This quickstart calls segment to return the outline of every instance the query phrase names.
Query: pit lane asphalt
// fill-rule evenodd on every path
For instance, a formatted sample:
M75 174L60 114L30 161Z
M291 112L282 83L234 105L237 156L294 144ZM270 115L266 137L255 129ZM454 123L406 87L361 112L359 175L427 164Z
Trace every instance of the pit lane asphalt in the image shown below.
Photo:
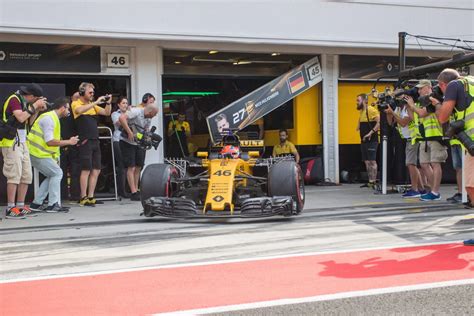
M395 293L356 297L300 304L266 307L267 308L249 309L231 312L208 314L215 316L226 315L231 316L244 315L248 316L257 315L472 315L474 310L474 285L463 285L461 286L455 286Z
M428 243L457 241L474 237L472 210L466 210L460 206L442 202L424 203L416 200L404 201L397 195L380 196L354 185L346 185L338 187L307 187L307 199L304 213L300 216L292 218L212 220L180 220L159 218L147 219L139 216L141 207L136 201L108 202L104 205L93 208L82 208L75 205L68 214L44 214L24 220L3 220L0 230L0 271L3 281L34 277L45 277L65 274L160 266L246 258L253 258L313 252L379 247L392 247ZM451 195L452 187L444 187L442 192L445 197Z
M442 202L425 203L414 200L402 200L398 194L381 196L353 184L337 187L307 187L307 199L304 213L300 216L288 219L282 218L221 220L180 220L160 218L146 219L139 216L140 204L131 201L109 202L95 208L82 208L74 205L69 214L44 214L24 220L4 220L0 225L0 273L2 281L36 277L49 277L67 274L84 273L203 262L329 251L346 251L363 248L404 246L426 243L457 242L474 236L474 212L455 205ZM290 315L401 314L466 315L472 313L473 285L465 285L443 288L342 299L328 301L280 306L226 313L232 315L268 315L279 314ZM443 187L443 198L452 195L452 187Z

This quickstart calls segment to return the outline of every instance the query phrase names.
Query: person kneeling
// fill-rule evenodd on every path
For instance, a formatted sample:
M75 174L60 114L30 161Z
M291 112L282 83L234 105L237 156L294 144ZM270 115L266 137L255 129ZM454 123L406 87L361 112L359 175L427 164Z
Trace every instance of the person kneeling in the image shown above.
M54 103L52 110L41 115L34 123L28 137L28 142L31 161L32 166L45 176L34 199L33 203L30 204L30 209L38 211L42 210L42 204L49 194L48 205L43 211L55 213L60 212L68 212L68 208L60 206L60 186L63 173L58 163L58 159L60 155L60 146L76 145L78 141L78 137L74 136L67 140L61 140L60 135L61 131L59 119L69 115L69 102L68 98L59 98Z

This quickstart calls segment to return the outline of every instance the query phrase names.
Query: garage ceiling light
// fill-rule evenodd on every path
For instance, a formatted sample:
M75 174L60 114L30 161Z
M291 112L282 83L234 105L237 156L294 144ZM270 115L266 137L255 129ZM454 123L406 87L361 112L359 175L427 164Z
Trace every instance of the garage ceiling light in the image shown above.
M219 92L168 92L161 94L164 96L206 96L215 95L219 95Z
M281 54L279 53L275 52L270 55L272 56L278 56Z
M239 62L234 62L233 65L239 65L250 64L253 62L251 61L237 61Z
M216 50L212 50L208 52L210 53L208 54L215 54L219 52Z

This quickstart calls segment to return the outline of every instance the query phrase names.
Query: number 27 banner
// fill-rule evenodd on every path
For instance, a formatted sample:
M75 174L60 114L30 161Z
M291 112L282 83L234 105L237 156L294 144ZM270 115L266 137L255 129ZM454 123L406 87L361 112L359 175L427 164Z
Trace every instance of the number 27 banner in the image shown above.
M206 118L211 138L213 142L220 141L220 136L225 133L225 129L234 129L241 130L305 91L318 83L322 81L322 73L318 58L316 57L309 60L303 64L280 76L209 116Z

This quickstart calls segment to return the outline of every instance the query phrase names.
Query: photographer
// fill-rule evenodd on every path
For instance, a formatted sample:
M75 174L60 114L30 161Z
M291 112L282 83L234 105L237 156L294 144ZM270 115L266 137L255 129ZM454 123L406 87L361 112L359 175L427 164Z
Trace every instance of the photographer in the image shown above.
M172 118L168 126L168 135L170 143L170 157L177 158L183 158L189 156L188 148L188 144L187 140L191 135L190 128L190 124L186 121L186 117L185 113L178 113L178 120L176 121Z
M440 200L441 196L439 192L442 176L442 170L441 163L445 162L448 156L447 149L443 143L443 129L435 114L431 111L426 106L422 107L420 103L415 104L415 102L411 96L406 96L405 100L413 113L415 122L419 117L421 138L420 143L420 156L419 156L421 167L431 189L431 191L420 196L421 201L429 201ZM418 90L420 100L424 97L426 98L432 94L432 86L430 80L420 80L418 84L415 86Z
M15 93L8 97L3 106L2 139L0 145L4 161L3 169L3 173L7 180L7 199L8 205L6 211L7 218L20 218L32 212L24 203L29 184L32 182L32 174L30 157L28 148L26 144L27 131L27 127L33 123L37 116L39 111L46 109L46 99L42 97L43 91L39 85L33 83L27 86L23 86Z
M68 98L60 98L55 101L51 111L45 113L38 119L34 123L28 136L28 142L30 150L31 160L32 166L45 176L34 199L33 203L30 204L30 209L38 211L42 211L41 206L48 195L48 206L43 210L49 213L66 212L70 209L60 206L60 188L63 172L58 164L58 160L60 155L60 147L77 145L78 137L74 135L67 140L61 140L61 134L60 119L69 115L69 102Z
M467 207L473 207L474 195L474 103L473 99L474 93L474 78L470 77L466 78L462 78L456 70L452 69L445 69L438 75L439 86L445 96L442 105L438 100L431 98L432 103L436 110L436 114L440 122L444 123L448 121L451 115L456 114L457 121L450 124L450 129L447 134L451 135L459 140L466 149L467 153L465 157L465 166L464 166L466 190L471 201L467 203Z
M380 116L378 111L373 107L368 105L368 95L364 94L359 94L357 97L357 109L360 113L359 118L358 125L356 130L360 132L361 144L361 150L362 160L364 161L368 175L368 183L361 186L362 187L367 187L374 188L377 177L377 162L376 162L378 142L378 131L380 127Z
M401 107L397 107L394 112L390 106L384 111L387 115L387 120L390 125L397 124L397 129L405 145L405 164L409 172L411 185L411 189L402 195L403 198L413 198L422 196L420 192L424 191L419 170L417 167L419 145L416 141L419 137L418 126L415 121L411 119L408 107L406 103L402 101Z
M136 173L136 168L141 168L144 166L145 154L145 150L138 146L137 142L143 135L145 133L150 131L150 124L151 120L158 112L158 108L153 105L148 105L144 108L135 107L126 112L121 114L119 118L120 123L123 129L120 139L120 149L122 154L124 167L127 167L127 178L130 189L132 193L130 199L134 201L140 201L140 196L138 190L139 174Z
M101 156L99 140L98 125L98 115L109 116L111 113L111 95L101 96L94 102L94 86L92 83L84 82L79 85L79 99L73 102L71 106L80 140L79 145L79 155L81 163L81 172L80 179L81 199L78 203L82 206L95 206L95 204L102 204L103 202L97 201L94 196L95 189L101 169Z

